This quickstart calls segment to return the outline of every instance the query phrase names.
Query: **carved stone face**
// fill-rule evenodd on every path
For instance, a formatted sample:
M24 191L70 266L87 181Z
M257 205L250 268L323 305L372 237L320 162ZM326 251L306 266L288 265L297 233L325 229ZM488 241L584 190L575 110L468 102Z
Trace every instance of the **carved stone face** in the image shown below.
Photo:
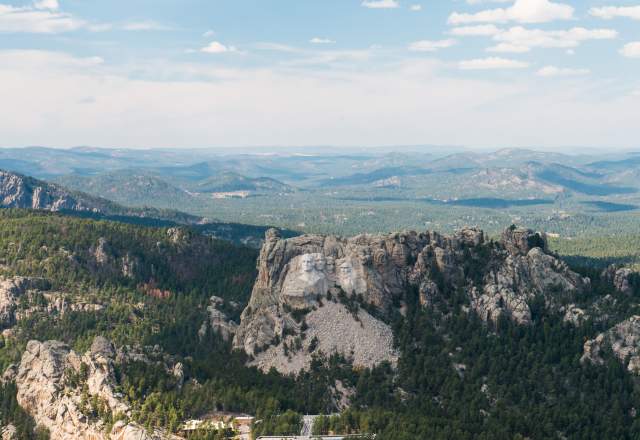
M335 271L335 259L332 257L327 257L326 260L326 269L328 273L334 273Z
M310 272L314 270L315 266L315 264L313 256L309 254L306 254L301 257L300 263L300 267L302 271L306 272Z
M347 260L340 265L339 269L340 275L347 277L348 277L352 274L353 270L353 268L351 262Z
M315 269L320 272L323 272L325 269L327 264L327 260L325 256L322 254L318 254L315 259Z

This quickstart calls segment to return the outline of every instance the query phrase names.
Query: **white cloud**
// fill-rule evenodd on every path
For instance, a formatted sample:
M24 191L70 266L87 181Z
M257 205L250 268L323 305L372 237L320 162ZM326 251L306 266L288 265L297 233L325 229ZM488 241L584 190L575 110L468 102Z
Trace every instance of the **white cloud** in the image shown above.
M568 4L556 3L549 0L516 0L513 6L506 8L500 8L485 10L475 13L461 13L455 12L450 15L448 20L450 24L455 25L471 23L502 23L512 21L523 23L542 23L557 20L567 20L573 18L574 8Z
M215 35L215 31L211 30L206 30L202 35L202 37L207 38L211 37Z
M40 1L36 1L33 6L37 9L46 9L55 10L59 9L59 5L58 0L42 0Z
M333 40L327 38L313 37L309 42L313 44L334 44L337 43Z
M157 22L152 20L146 20L144 21L135 21L126 23L122 25L122 29L129 31L164 31L173 29L171 27Z
M498 44L487 49L487 51L508 53L520 53L527 52L533 48L574 48L579 46L582 42L590 40L598 40L615 39L618 35L617 31L610 29L588 29L580 27L576 27L566 30L554 30L530 29L520 26L516 26L498 33L492 37Z
M467 60L459 62L459 68L463 70L486 70L509 69L519 69L526 68L530 65L525 62L509 59L494 57L490 57L488 58Z
M206 46L200 49L201 52L214 54L234 52L237 52L237 48L233 46L226 46L221 43L217 41L213 41Z
M487 25L482 25L466 26L458 27L451 29L450 34L458 36L492 36L497 34L502 31L496 26L492 24L485 24Z
M486 49L487 52L506 53L525 53L531 51L530 47L522 45L517 45L509 43L501 43L490 47Z
M590 70L581 68L577 69L573 68L562 68L554 66L545 66L537 71L537 76L548 77L571 76L579 76L588 75L590 72Z
M441 49L450 47L456 44L458 42L453 39L447 39L443 40L423 40L414 42L409 45L409 50L414 51L432 52Z
M362 2L362 6L373 9L393 9L399 7L399 3L395 0L365 0Z
M85 27L88 23L74 17L70 14L58 12L52 6L57 6L57 2L46 1L35 4L34 6L16 7L0 4L0 33L39 33L50 34L73 31Z
M114 28L131 31L152 30L170 30L171 28L151 20L127 23L116 25L109 23L92 23L59 10L60 5L57 0L41 0L26 6L17 7L0 3L0 33L27 33L54 34L82 30L87 30L93 32L103 32Z
M413 4L415 5L411 5L409 9L414 12L421 11L422 9L422 5L418 4Z
M626 57L631 58L640 58L640 41L638 42L632 42L625 45L620 51L621 54Z
M640 5L636 6L626 6L618 7L614 6L596 7L590 9L589 14L596 17L608 20L619 17L624 17L633 19L640 20Z
M535 145L549 149L569 145L615 145L632 147L637 144L637 118L638 98L629 95L638 85L620 90L619 85L603 89L603 84L589 77L574 82L548 81L544 93L540 93L540 79L524 74L516 81L498 81L473 75L449 76L447 66L436 61L412 58L401 63L394 60L370 70L347 68L341 70L276 67L224 68L194 61L189 63L136 59L125 65L102 64L60 53L0 50L0 82L3 92L0 108L0 132L5 145L73 145L161 147L276 145L400 145L439 144L490 147ZM591 93L596 88L603 93Z

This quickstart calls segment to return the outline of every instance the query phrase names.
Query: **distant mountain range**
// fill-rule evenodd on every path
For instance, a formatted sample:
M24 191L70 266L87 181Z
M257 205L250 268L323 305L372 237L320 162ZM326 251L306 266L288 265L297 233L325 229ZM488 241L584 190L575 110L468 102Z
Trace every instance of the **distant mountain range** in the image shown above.
M107 199L120 205L109 210L128 215L133 208L168 210L162 217L174 218L174 212L189 213L185 221L198 223L202 217L257 225L274 224L287 228L336 233L345 228L345 221L353 224L353 234L363 229L371 232L407 227L419 227L427 221L439 223L443 229L472 222L491 230L506 226L515 219L528 219L528 224L540 225L552 218L578 218L588 226L595 223L589 218L597 213L615 213L619 216L637 212L640 205L640 153L583 154L577 155L521 149L504 149L492 152L458 151L448 155L442 149L389 152L378 150L342 154L330 149L324 154L316 150L308 154L292 151L268 153L235 153L231 150L143 150L79 148L66 150L35 147L26 149L0 149L0 167L59 184L74 191L81 191L102 199L97 205L104 207ZM462 208L480 208L499 212L499 218L488 212L471 212ZM631 225L634 219L629 218L615 224ZM553 230L566 227L553 223ZM570 230L583 230L583 226L576 226Z
M209 219L175 210L149 207L127 207L102 197L95 196L82 192L68 189L61 185L37 179L17 173L0 170L0 208L21 208L68 213L83 217L117 220L125 223L146 224L157 226L188 225L206 234L230 241L256 247L260 246L268 226L254 226L214 221ZM166 194L170 192L174 195L185 192L172 187L159 179L143 177L131 177L128 189L136 189L138 194L142 191L141 199L152 200L153 192ZM295 234L291 231L282 231L289 237ZM88 188L96 190L95 185ZM117 186L123 181L117 181ZM77 187L83 187L78 182ZM147 188L146 192L140 188Z

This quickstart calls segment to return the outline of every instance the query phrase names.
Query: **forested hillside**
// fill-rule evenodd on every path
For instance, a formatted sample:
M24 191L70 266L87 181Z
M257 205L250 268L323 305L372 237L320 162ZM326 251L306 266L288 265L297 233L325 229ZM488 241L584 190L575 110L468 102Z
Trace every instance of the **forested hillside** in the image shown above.
M184 378L180 381L160 367L133 361L118 367L118 390L133 408L132 419L148 427L162 427L175 432L183 420L198 417L215 410L238 411L258 416L254 434L299 433L302 414L332 414L341 409L340 415L320 419L315 426L316 432L368 432L383 440L426 439L633 439L640 435L640 423L636 417L640 396L637 380L610 352L602 353L607 362L601 366L580 362L584 342L629 316L639 313L640 290L623 295L601 276L599 270L581 270L592 279L592 289L575 304L593 314L579 326L566 321L562 311L545 308L542 299L532 309L532 325L517 325L504 318L494 325L483 323L469 308L467 297L440 279L441 298L429 307L422 306L414 288L403 293L404 311L380 317L393 328L400 359L396 371L387 363L371 369L352 369L349 359L316 357L310 369L293 378L245 366L247 355L231 351L231 345L209 327L199 333L207 319L211 295L223 298L222 310L234 321L247 302L255 277L256 251L212 239L187 228L159 228L71 217L60 214L4 209L0 213L0 269L7 280L15 275L44 278L45 284L18 299L15 322L4 321L0 352L2 370L19 360L28 340L61 340L80 352L86 350L95 336L102 335L120 346L156 347L173 361L184 364ZM47 437L15 403L15 388L8 384L0 388L3 423L10 421L32 438ZM348 410L339 403L335 382L352 391ZM81 307L60 312L50 306L58 296ZM351 310L370 306L354 300L333 298L348 303ZM112 415L97 410L92 416L113 424ZM479 267L470 265L464 268L470 278ZM201 438L224 438L221 433L209 435Z

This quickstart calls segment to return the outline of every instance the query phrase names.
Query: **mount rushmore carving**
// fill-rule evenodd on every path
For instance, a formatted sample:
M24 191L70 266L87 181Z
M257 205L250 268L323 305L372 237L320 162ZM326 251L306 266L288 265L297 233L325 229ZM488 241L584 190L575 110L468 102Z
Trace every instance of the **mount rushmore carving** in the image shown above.
M293 258L289 264L288 271L284 281L281 293L284 299L293 306L306 306L314 303L318 296L325 296L331 287L340 287L345 293L365 294L367 286L364 277L363 268L359 261L354 261L350 258L337 259L332 256L326 256L321 253L308 253Z
M411 304L406 303L408 288L416 288L421 306L430 306L438 295L446 302L449 292L464 290L469 298L469 310L484 320L496 322L502 315L523 325L531 322L530 300L542 294L550 306L557 304L588 287L588 280L580 277L547 251L544 236L522 228L508 228L499 241L486 241L483 231L467 228L448 236L429 231L423 233L407 232L382 235L363 234L350 238L316 235L305 235L282 240L276 230L268 231L258 262L258 275L249 304L243 312L234 339L234 346L243 350L252 357L255 364L264 369L274 368L289 373L308 366L311 355L318 351L326 355L338 353L364 366L370 366L385 360L394 362L393 336L388 325L376 317L388 314L394 307L402 313ZM366 306L351 314L347 310L344 299ZM554 293L559 288L564 292L561 299ZM365 310L377 309L374 317ZM474 273L467 273L472 262ZM317 343L310 343L316 337Z

